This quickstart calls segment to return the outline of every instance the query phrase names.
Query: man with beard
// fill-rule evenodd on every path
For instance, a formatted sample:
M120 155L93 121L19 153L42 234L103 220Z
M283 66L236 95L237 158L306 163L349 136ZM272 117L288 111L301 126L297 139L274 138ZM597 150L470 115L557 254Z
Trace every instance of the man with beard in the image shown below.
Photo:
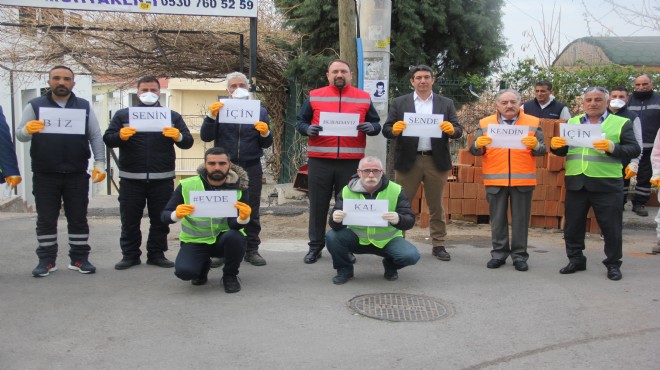
M248 204L247 175L243 169L232 164L229 156L223 148L216 147L206 150L204 158L204 166L198 170L199 175L182 180L161 214L161 220L165 223L169 224L182 220L180 236L181 247L175 261L175 275L185 281L191 280L192 285L203 285L207 283L212 257L224 258L223 281L225 292L234 293L242 289L237 277L246 249L246 239L243 229L250 221L251 209ZM233 206L238 209L238 217L197 217L193 215L195 208L191 203L191 191L219 191L221 190L236 191L238 200Z
M87 172L90 155L90 144L96 161L91 176L92 182L97 183L105 179L105 158L104 147L98 121L87 100L76 97L72 90L75 84L73 71L65 66L55 66L49 72L48 84L51 89L43 96L30 100L23 112L21 124L16 133L17 139L22 142L31 141L30 153L33 173L33 191L37 213L37 225L36 230L38 245L36 252L39 259L38 265L32 272L34 277L43 277L56 270L56 260L58 251L57 236L57 220L63 203L68 225L70 268L84 274L95 273L96 267L90 263L88 257L91 249L88 243L89 229L87 218L89 183L90 176ZM66 133L42 133L46 125L41 116L42 112L41 108L76 110L85 110L84 134L72 132Z
M400 185L388 180L384 174L381 161L375 157L365 157L360 161L358 171L338 195L329 222L332 229L326 234L327 246L333 260L333 267L337 270L337 274L332 280L334 284L340 285L345 283L354 276L353 266L354 262L350 257L350 253L361 254L373 254L383 257L382 263L384 267L384 278L389 281L398 280L398 270L404 267L416 264L420 257L419 253L415 246L403 238L403 230L411 229L415 223L415 216L412 212L408 198ZM343 205L346 199L365 200L388 200L388 211L382 214L382 218L387 221L387 226L379 227L372 227L341 224L350 211Z
M332 60L328 66L327 78L330 85L311 91L309 97L298 112L296 129L303 135L308 137L308 181L310 209L309 216L309 250L303 261L308 264L316 263L325 245L325 228L330 199L334 193L336 199L337 195L356 171L360 159L364 157L367 136L377 136L381 130L380 119L371 101L369 92L351 86L352 75L348 63L342 60ZM359 114L359 124L356 128L358 132L356 137L344 136L319 136L323 128L319 124L320 112L331 112Z
M194 140L180 114L171 110L171 126L166 127L160 132L143 132L130 125L130 107L116 111L103 137L104 141L109 148L119 147L119 174L120 180L119 197L121 221L122 225L120 240L122 260L115 264L115 269L123 270L140 264L142 236L140 226L145 204L148 208L150 227L146 245L147 255L147 264L167 268L173 267L174 263L165 257L164 252L168 250L167 241L170 226L160 221L160 214L172 194L174 184L176 156L174 146L183 149L191 148ZM137 84L137 91L140 102L137 107L159 107L160 83L155 77L147 76L140 79Z
M566 120L571 118L570 112L566 106L555 99L551 81L541 80L535 84L535 98L524 103L521 108L525 114L540 118L553 119L559 119Z
M636 113L639 117L642 127L642 139L643 143L642 154L637 174L637 181L632 202L633 204L633 212L640 216L644 217L648 216L648 211L644 208L650 196L651 189L650 180L653 172L650 159L651 153L656 135L660 127L660 94L653 92L653 81L649 75L644 74L637 77L634 81L634 91L628 102L628 109Z

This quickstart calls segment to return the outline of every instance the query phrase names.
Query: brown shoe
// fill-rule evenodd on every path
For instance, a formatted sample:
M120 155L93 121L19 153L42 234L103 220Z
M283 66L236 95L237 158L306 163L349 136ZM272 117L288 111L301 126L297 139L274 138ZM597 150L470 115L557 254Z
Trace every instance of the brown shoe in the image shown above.
M436 257L438 259L444 261L448 261L452 260L450 255L446 250L444 246L440 246L438 247L433 247L432 251L432 255Z

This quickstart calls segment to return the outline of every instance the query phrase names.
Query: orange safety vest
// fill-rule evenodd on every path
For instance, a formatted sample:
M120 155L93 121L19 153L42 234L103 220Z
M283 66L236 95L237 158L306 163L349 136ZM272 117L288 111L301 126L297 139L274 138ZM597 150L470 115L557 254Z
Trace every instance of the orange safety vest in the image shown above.
M482 159L484 186L536 186L536 159L533 157L530 149L521 149L489 148L487 147ZM521 111L515 125L524 125L529 126L529 136L534 136L539 126L540 122L538 118L530 115L526 115ZM498 116L497 114L480 119L479 124L483 132L486 132L489 124L498 124Z
M328 86L310 91L309 97L310 103L313 113L311 124L319 124L320 111L321 112L356 113L360 115L360 123L365 122L366 115L371 105L371 101L369 93L349 85L340 90L334 86ZM366 142L366 135L362 132L358 132L358 137L322 136L313 136L308 138L308 157L321 158L346 159L360 159L364 157Z

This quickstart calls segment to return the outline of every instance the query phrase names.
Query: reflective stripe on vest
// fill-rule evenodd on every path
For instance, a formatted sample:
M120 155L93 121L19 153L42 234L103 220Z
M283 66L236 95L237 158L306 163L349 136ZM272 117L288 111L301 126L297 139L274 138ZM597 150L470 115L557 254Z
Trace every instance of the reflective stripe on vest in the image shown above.
M575 147L570 146L566 158L566 176L574 176L582 174L589 177L598 178L621 178L623 168L620 158L612 157L593 148ZM620 143L620 136L623 126L628 120L627 118L609 114L601 125L602 131L605 135L606 139L610 140L617 144ZM568 124L581 124L581 119L584 114L568 119Z
M167 179L175 177L175 171L171 171L159 173L133 173L119 170L119 177L129 179L136 179L140 180L153 179Z
M371 100L369 99L365 99L346 97L342 97L341 99L337 96L310 96L310 101L323 102L338 102L340 101L350 103L366 104L370 104Z
M334 153L364 153L366 149L362 148L358 148L340 147L339 148L333 147L324 147L312 146L308 146L308 152Z
M373 245L379 248L384 248L390 241L396 237L403 237L402 231L389 224L385 227L367 227L351 225L347 227L358 236L361 245ZM383 199L388 200L388 211L395 213L399 195L402 189L400 185L390 181L387 187L377 194L376 199L382 200ZM350 190L346 185L342 190L342 195L343 199L366 199L363 194L356 193Z
M535 179L536 177L536 173L525 174L521 173L515 174L511 173L513 174L484 174L483 177L485 179L509 179L507 178L516 179Z

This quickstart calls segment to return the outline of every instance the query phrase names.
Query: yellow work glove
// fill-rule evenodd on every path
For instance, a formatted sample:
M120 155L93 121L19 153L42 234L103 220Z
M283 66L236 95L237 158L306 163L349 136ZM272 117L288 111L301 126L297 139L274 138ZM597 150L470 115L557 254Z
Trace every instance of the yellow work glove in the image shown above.
M15 189L16 188L18 184L20 184L22 180L21 176L9 176L5 178L6 183L13 189Z
M488 145L492 142L492 138L485 136L479 136L475 141L475 146L479 149L480 149Z
M406 123L403 121L398 121L393 124L392 131L393 135L397 136L401 134L402 132L406 127Z
M656 187L660 187L660 176L653 175L649 182Z
M592 144L595 149L599 150L603 150L610 153L614 151L615 145L612 141L605 139L597 141L596 141Z
M527 148L532 150L535 149L538 144L538 139L534 136L528 136L521 139L521 141Z
M238 218L240 220L247 220L250 216L252 211L250 206L244 203L239 201L234 204L234 205L238 210L239 215Z
M443 121L440 125L441 130L449 135L453 135L455 131L454 126L448 121Z
M196 208L192 205L186 204L181 204L176 207L175 214L177 218L181 219L192 214Z
M177 142L181 141L181 135L179 129L178 129L174 127L165 127L162 132L163 135L172 139Z
M225 105L221 102L215 102L211 104L209 110L209 117L213 118L213 119L217 118L219 111Z
M268 136L269 132L269 128L267 124L265 122L259 121L255 123L254 126L257 131L259 131L261 136L264 137Z
M122 141L126 141L130 139L129 138L136 134L137 130L135 128L131 127L124 127L120 129L120 138Z
M92 172L91 176L93 183L98 183L102 181L106 178L106 173L104 168L105 164L104 162L95 162L94 168Z
M44 121L36 120L31 120L26 123L25 128L28 134L33 135L31 134L37 133L44 129L45 125Z
M636 175L638 171L638 163L634 162L632 162L628 164L628 165L625 169L625 179L629 179L635 176L637 176Z
M567 144L566 138L560 137L552 137L551 142L551 148L553 149L557 149L566 146Z

